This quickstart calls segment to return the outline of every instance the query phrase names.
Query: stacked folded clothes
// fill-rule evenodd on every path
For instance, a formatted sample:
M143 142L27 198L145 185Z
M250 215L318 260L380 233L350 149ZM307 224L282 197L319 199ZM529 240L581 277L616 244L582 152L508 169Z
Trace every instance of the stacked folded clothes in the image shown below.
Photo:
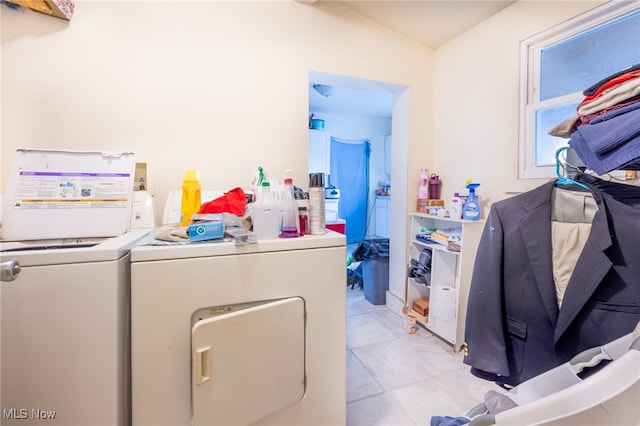
M569 143L587 167L600 175L605 174L613 170L640 170L640 63L609 76L583 91L584 99L577 107L577 115L565 120L549 132L551 135L570 138Z

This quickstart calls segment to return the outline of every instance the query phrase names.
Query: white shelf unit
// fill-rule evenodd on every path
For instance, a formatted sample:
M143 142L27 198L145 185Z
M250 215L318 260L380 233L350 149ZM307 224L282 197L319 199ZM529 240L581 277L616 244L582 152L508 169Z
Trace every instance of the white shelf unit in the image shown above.
M409 213L411 227L409 256L417 261L422 250L427 248L431 250L431 274L430 285L421 284L408 277L405 303L407 312L416 317L418 322L427 329L453 345L453 351L458 352L464 342L464 336L467 302L475 256L484 225L484 221L472 221L457 219L444 218L422 213ZM461 233L461 247L459 252L451 251L444 245L419 241L415 236L423 229L427 230L431 228L459 229ZM422 316L412 308L415 299L429 298L429 308L428 315Z

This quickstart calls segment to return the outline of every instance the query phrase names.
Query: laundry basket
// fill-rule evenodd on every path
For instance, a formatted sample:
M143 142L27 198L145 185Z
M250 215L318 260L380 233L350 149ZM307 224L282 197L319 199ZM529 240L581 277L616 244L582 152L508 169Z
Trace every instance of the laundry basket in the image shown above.
M511 408L495 413L488 409L486 402L478 405L467 412L464 417L451 418L435 417L430 420L432 425L470 424L469 426L518 425L637 425L640 421L640 331L640 322L633 332L602 346L583 351L567 362L540 375L521 383L503 394L513 403ZM591 368L596 371L588 374Z

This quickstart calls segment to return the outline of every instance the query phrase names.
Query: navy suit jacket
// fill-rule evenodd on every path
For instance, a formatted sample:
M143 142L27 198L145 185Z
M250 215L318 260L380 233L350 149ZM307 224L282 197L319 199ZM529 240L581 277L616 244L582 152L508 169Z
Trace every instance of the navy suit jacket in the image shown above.
M551 229L551 196L555 182L550 182L530 191L493 204L478 247L469 294L465 336L466 344L464 361L475 375L505 385L515 385L564 363L583 350L605 344L632 331L640 319L640 187L607 182L585 174L579 174L575 179L588 184L598 205L589 237L568 283L561 308L557 304L552 268Z

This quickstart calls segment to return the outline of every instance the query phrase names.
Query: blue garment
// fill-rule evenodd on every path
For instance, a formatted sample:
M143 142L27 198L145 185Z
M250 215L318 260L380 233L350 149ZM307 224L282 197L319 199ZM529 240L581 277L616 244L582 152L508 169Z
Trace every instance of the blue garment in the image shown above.
M456 426L470 423L470 419L463 417L438 416L433 416L430 422L430 426Z
M601 175L620 168L624 165L640 158L640 101L619 109L612 111L578 127L571 137L569 144L573 147L580 158L588 168Z

